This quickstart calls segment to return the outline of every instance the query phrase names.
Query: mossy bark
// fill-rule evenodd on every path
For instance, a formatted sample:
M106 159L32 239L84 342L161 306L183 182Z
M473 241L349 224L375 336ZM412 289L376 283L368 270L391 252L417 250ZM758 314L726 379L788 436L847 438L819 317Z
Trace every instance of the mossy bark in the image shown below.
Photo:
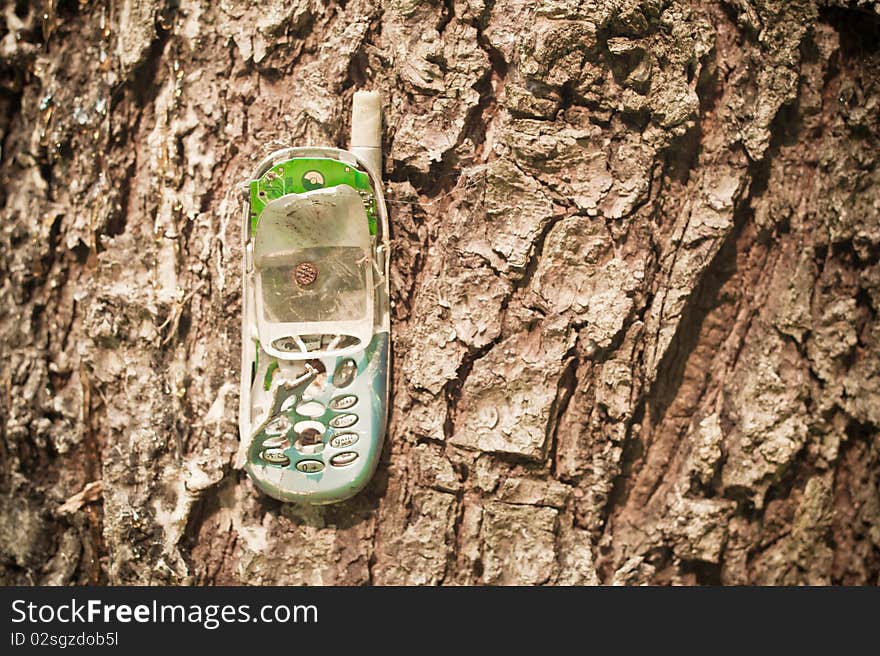
M377 2L138 0L4 1L0 31L0 327L2 438L0 445L0 579L5 583L387 584L800 583L879 583L880 556L880 2L865 0L665 0ZM381 90L385 99L386 176L393 238L393 393L389 435L378 474L364 493L337 507L301 508L266 499L235 466L240 338L240 208L237 187L261 156L282 145L345 145L352 92L361 87Z

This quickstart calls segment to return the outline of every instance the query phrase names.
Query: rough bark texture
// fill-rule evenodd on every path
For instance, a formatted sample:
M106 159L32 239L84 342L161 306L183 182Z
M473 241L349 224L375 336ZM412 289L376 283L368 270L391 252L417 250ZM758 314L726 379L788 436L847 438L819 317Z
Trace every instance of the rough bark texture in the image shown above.
M864 0L613 0L281 1L68 0L38 4L4 1L0 34L0 189L2 445L0 452L0 576L4 583L509 584L678 583L877 583L880 572L880 2ZM240 289L239 184L262 155L282 144L345 144L351 95L360 86L384 92L393 259L393 412L380 470L366 492L339 506L306 510L265 499L236 468Z

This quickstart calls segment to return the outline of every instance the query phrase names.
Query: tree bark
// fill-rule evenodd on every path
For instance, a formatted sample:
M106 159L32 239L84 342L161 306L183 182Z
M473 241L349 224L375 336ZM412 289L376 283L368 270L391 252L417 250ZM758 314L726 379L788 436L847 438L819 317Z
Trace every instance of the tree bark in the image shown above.
M880 565L880 2L868 0L552 0L384 1L49 0L41 4L4 0L0 46L2 414L0 466L0 578L4 583L387 584L878 584ZM240 200L237 188L262 156L283 145L347 145L347 111L357 88L379 89L385 100L386 177L393 238L393 395L389 432L379 471L365 492L343 504L313 509L281 504L259 494L236 468L240 327Z

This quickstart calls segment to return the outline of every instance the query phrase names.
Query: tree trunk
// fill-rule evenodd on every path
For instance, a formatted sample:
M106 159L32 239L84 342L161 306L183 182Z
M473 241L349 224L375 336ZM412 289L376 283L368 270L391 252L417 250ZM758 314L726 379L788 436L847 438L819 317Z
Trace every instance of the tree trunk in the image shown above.
M47 0L41 5L5 0L0 34L2 222L2 449L0 453L0 581L13 583L384 584L878 583L880 569L880 2L868 0L612 0L299 1ZM282 145L346 145L351 94L360 87L380 90L385 101L386 176L392 229L393 365L392 415L380 469L366 491L342 505L312 508L281 504L260 494L236 467L240 328L240 195L238 189L259 158Z

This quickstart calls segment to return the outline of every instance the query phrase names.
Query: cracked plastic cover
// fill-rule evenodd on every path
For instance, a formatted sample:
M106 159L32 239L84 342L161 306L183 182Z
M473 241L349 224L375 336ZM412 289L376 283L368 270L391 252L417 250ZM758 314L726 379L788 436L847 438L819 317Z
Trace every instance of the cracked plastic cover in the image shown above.
M254 260L257 278L258 330L262 344L269 344L289 336L324 334L351 335L366 344L370 340L373 321L372 267L370 233L363 202L358 192L345 184L304 193L288 195L270 202L262 212L255 237Z

